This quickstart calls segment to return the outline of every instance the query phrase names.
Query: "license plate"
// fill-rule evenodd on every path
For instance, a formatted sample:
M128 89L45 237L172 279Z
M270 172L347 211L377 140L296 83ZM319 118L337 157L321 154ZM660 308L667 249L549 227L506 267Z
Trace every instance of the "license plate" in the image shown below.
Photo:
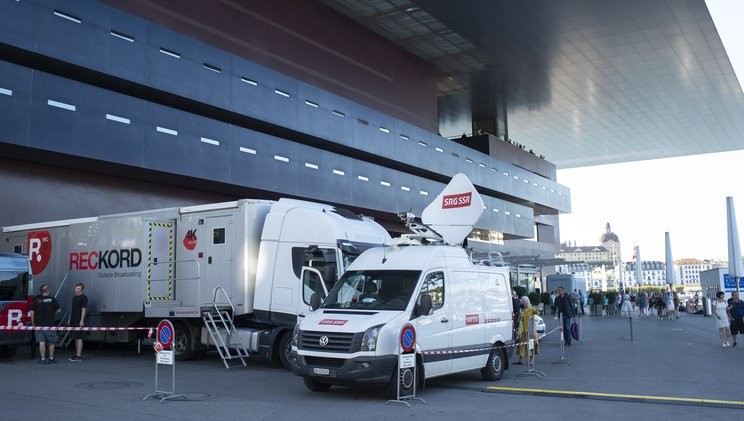
M326 376L330 375L330 370L326 368L314 368L313 370L313 374L318 375Z

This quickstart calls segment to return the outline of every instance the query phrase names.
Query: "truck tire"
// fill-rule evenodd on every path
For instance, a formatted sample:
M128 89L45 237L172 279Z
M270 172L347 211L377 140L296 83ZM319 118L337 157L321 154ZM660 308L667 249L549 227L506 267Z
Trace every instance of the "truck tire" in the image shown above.
M290 355L292 344L292 330L288 330L283 333L279 342L278 353L281 366L287 370L291 370Z
M494 381L498 380L502 378L505 366L505 361L504 352L500 349L493 349L490 354L487 361L486 365L481 370L481 374L484 380L489 381Z
M192 329L185 323L181 322L177 322L174 327L175 331L175 335L173 339L173 350L178 361L186 361L194 359L196 352L192 347L196 340Z
M17 350L17 346L13 345L7 345L5 346L0 346L0 358L4 359L11 358L15 355Z
M327 391L331 388L331 384L321 382L316 380L309 376L303 377L304 385L310 390L314 392L323 392Z

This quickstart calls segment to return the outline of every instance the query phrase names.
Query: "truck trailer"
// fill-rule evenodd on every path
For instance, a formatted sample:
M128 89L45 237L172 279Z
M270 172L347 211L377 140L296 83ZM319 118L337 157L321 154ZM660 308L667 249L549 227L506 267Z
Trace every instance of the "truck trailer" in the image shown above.
M243 199L231 202L143 211L70 220L4 227L2 248L28 254L37 286L46 283L55 291L60 290L58 297L63 315L70 307L74 283L83 282L89 299L87 325L102 327L149 327L168 317L175 325L174 350L178 359L187 360L204 354L216 340L205 327L206 317L214 308L229 316L249 352L287 367L293 327L309 310L309 298L313 292L324 297L348 265L366 249L383 244L390 238L385 229L371 219L332 206L290 199L271 201ZM85 340L108 342L132 342L142 338L142 331L85 332ZM311 267L319 276L306 278L304 286L299 277L303 267Z

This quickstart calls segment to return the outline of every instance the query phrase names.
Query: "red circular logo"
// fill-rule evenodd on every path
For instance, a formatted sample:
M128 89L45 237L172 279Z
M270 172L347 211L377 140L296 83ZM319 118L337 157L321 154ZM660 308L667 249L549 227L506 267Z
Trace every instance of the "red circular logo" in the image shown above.
M28 232L27 249L33 274L39 274L44 271L51 258L52 248L52 242L51 237L48 231Z
M195 249L198 240L196 234L197 229L193 229L188 231L183 240L184 247L187 249L191 251Z

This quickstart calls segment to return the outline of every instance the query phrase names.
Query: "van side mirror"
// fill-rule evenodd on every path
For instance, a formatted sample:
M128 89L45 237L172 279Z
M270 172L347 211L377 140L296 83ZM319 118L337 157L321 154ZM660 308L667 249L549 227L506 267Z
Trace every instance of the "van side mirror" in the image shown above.
M315 293L314 292L311 296L310 301L310 306L312 311L314 311L320 307L321 303L321 298L319 294Z
M420 296L420 303L417 307L417 311L418 315L422 315L424 316L428 315L433 307L432 297L427 294Z

